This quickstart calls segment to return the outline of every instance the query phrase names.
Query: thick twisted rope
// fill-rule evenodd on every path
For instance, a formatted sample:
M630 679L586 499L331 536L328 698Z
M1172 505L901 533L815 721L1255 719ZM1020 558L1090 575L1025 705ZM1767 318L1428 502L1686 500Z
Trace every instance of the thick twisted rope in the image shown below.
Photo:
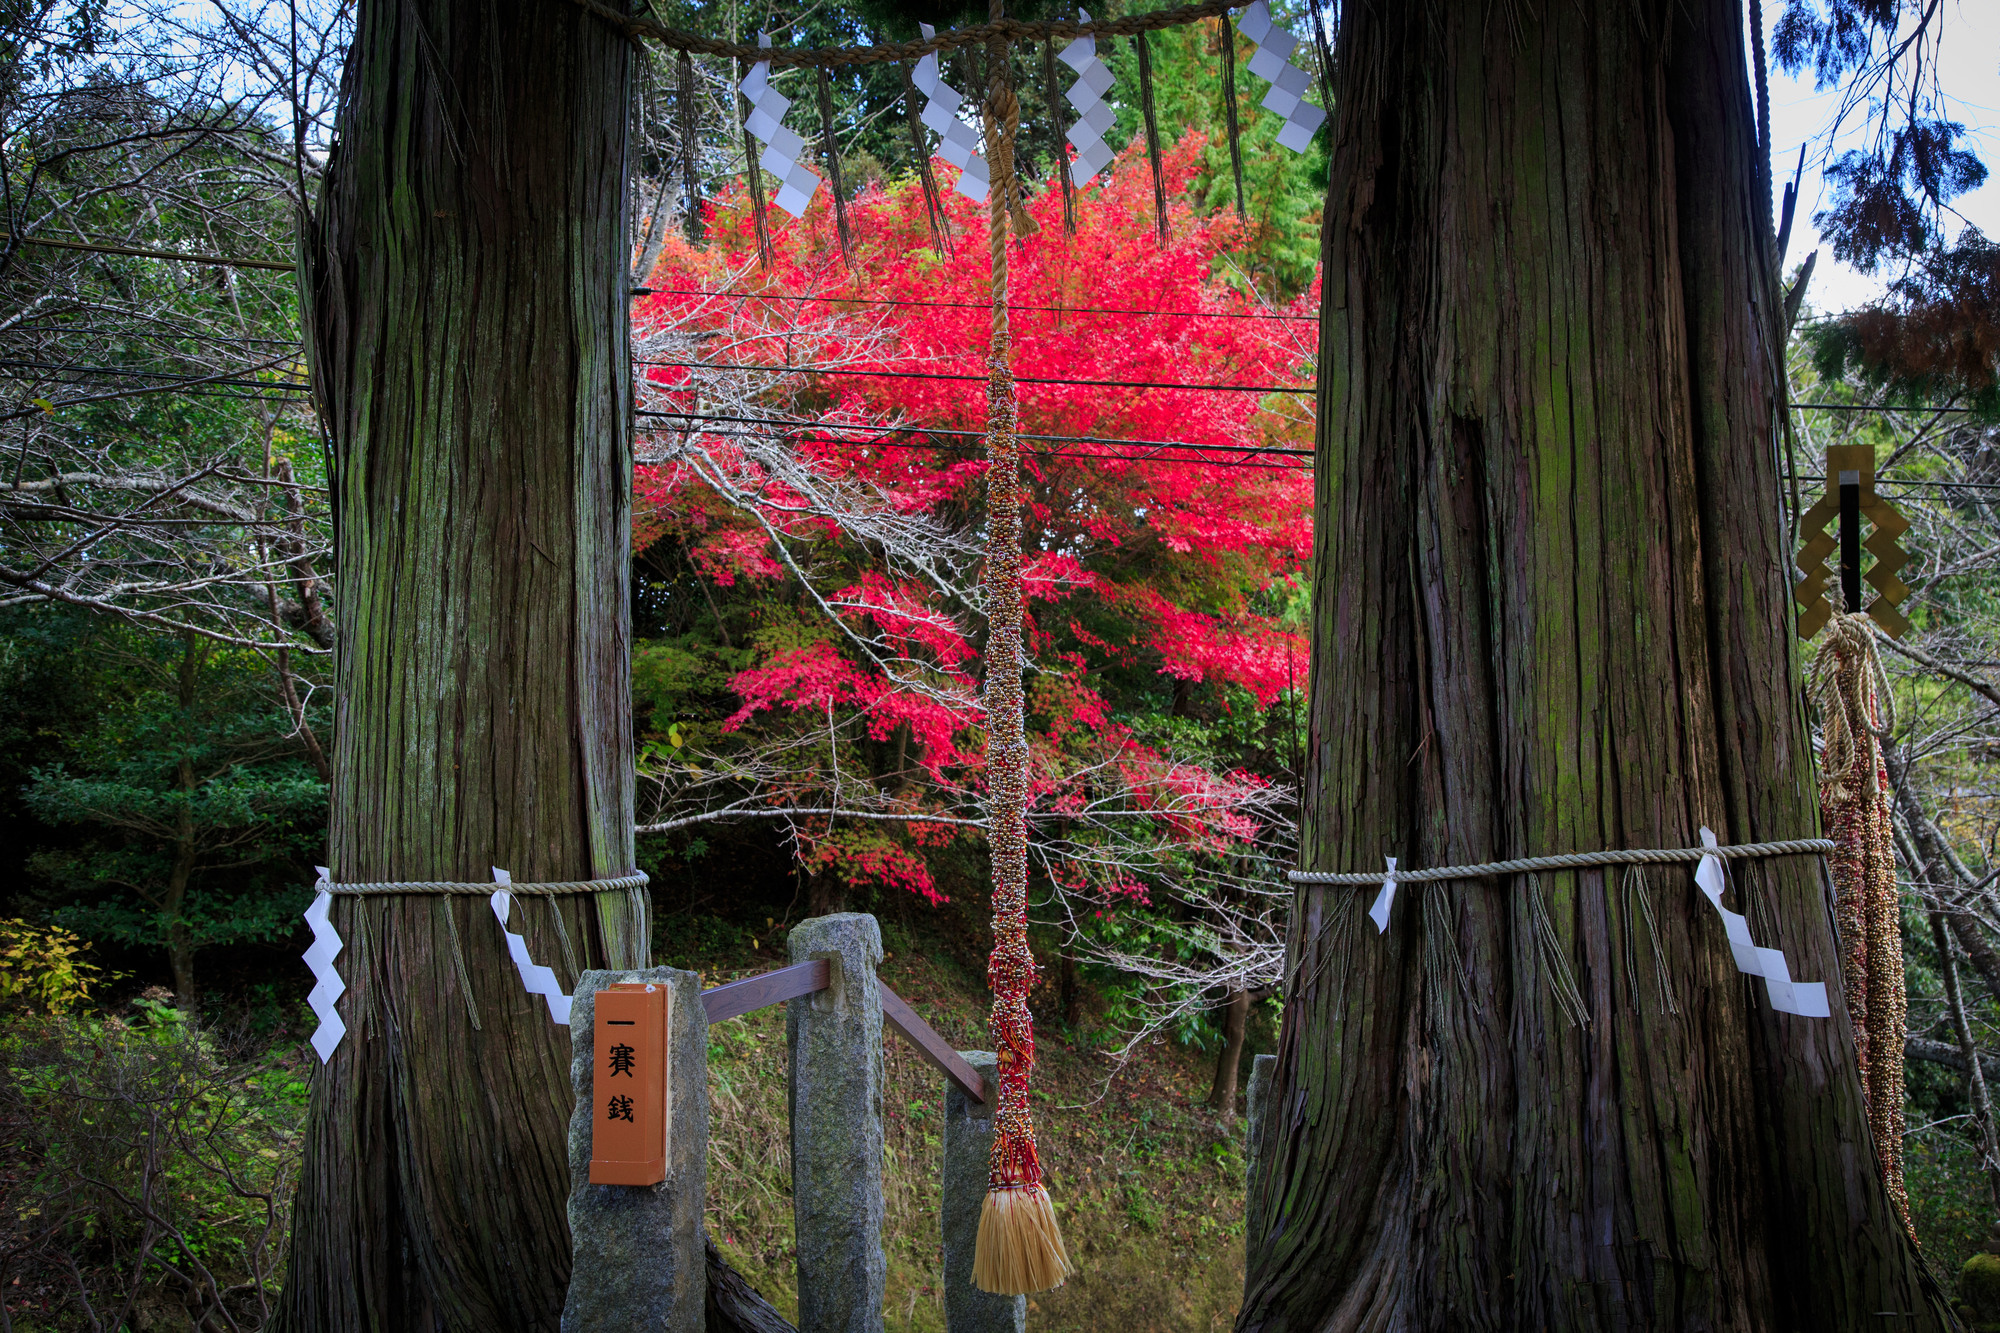
M1400 884L1498 876L1538 871L1622 864L1655 864L1697 862L1708 856L1731 859L1831 853L1837 845L1828 839L1801 839L1736 845L1667 849L1608 850L1512 859L1503 861L1409 871L1404 870L1348 873L1290 871L1287 879L1296 884L1319 885L1378 886L1389 880Z
M1073 21L1025 22L1003 18L981 25L942 32L931 38L866 47L783 50L710 38L623 14L601 0L570 0L632 40L647 38L675 50L754 61L769 60L774 69L798 66L840 67L919 59L928 53L997 42L1022 43L1054 37L1073 38L1089 35L1123 36L1196 22L1244 6L1249 0L1219 0L1086 23Z
M527 896L543 895L547 896L618 891L645 887L650 879L643 871L630 875L601 880L531 883L515 882L505 885L490 881L476 883L435 881L362 883L344 884L327 882L320 887L334 896L416 895L462 895L486 897L503 888L511 894Z
M989 729L988 778L994 944L988 966L993 1000L989 1019L999 1063L999 1094L989 1179L992 1188L1029 1188L1041 1182L1027 1093L1034 1060L1032 1017L1026 1002L1036 971L1026 931L1027 830L1026 811L1028 749L1024 731L1022 532L1016 393L1011 373L1008 274L1009 209L1015 184L1013 154L1020 113L1003 44L993 54L984 117L985 146L990 172L988 202L991 308L988 391L988 538L985 581L990 626L984 695Z

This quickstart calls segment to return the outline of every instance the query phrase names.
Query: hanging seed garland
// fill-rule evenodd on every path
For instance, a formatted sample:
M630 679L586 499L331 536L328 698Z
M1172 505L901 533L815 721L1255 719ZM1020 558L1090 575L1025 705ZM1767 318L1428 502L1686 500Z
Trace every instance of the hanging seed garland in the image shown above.
M1903 1176L1904 1088L1903 1054L1907 1015L1888 778L1878 738L1890 730L1885 717L1891 701L1875 643L1875 627L1866 613L1835 614L1813 663L1812 684L1823 727L1820 794L1824 829L1837 846L1828 859L1836 890L1836 910L1848 1012L1853 1023L1865 1100L1885 1184L1907 1228L1908 1202Z

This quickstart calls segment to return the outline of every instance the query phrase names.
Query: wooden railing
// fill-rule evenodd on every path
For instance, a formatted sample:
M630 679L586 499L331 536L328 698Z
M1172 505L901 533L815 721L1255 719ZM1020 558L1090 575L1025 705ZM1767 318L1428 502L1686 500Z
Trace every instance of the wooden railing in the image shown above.
M820 958L795 964L704 990L701 998L710 1024L826 989L830 983L830 963ZM884 1021L974 1102L988 1103L985 1080L893 989L878 979Z

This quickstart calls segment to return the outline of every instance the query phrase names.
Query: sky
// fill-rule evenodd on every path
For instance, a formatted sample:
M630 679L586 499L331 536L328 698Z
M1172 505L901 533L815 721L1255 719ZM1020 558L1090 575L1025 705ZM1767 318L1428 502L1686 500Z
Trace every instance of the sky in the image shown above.
M1867 303L1882 294L1888 274L1864 275L1836 262L1812 224L1812 215L1831 204L1832 191L1822 175L1823 166L1843 149L1858 146L1864 135L1860 122L1845 128L1837 141L1828 137L1839 106L1839 88L1816 93L1810 69L1793 78L1773 66L1770 76L1775 218L1802 144L1808 147L1800 200L1786 264L1788 273L1815 248L1822 250L1806 298L1809 307L1826 312L1844 311ZM1941 0L1943 28L1938 70L1948 118L1964 125L1967 145L1986 163L1991 174L1984 186L1953 201L1952 206L1990 237L2000 238L2000 0ZM1774 25L1783 5L1769 2L1763 6L1766 21Z

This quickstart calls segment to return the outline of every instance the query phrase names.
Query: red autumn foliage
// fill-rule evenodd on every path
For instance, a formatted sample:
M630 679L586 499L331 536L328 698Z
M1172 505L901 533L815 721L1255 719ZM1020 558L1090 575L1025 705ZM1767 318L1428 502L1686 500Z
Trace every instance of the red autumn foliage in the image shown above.
M991 333L984 209L950 190L952 168L936 162L955 236L948 255L936 250L916 182L871 187L851 205L852 264L841 254L825 190L799 223L771 212L776 265L758 269L752 219L740 189L712 207L707 246L670 246L634 314L641 346L680 348L646 369L641 408L711 416L664 419L653 463L638 468L634 525L640 547L671 540L714 586L797 602L800 579L774 539L811 551L827 615L771 616L731 683L738 703L724 730L824 728L837 752L840 726L910 754L896 773L834 774L839 757L794 743L792 777L766 795L807 805L844 780L853 806L974 814L979 783L978 619L967 604L977 571L963 562L958 592L915 573L803 501L799 488L744 453L745 434L788 435L817 478L868 487L885 508L977 537L983 496L986 354ZM1310 375L1311 291L1286 310L1266 310L1229 281L1237 221L1174 204L1168 246L1156 242L1144 154L1127 154L1105 184L1078 199L1076 234L1064 235L1060 197L1037 194L1028 205L1041 230L1010 246L1014 362L1024 435L1030 457L1026 532L1035 808L1054 818L1101 808L1110 789L1172 839L1218 847L1257 835L1255 823L1231 816L1232 794L1260 780L1174 760L1137 720L1178 712L1195 689L1226 709L1262 711L1304 675L1303 641L1279 615L1310 549L1312 485L1298 458L1182 449L1300 448L1311 439L1308 397L1209 387L1290 385ZM835 829L800 847L804 863L936 896L922 853L953 826L904 824ZM710 366L838 367L749 376L734 406L716 409L715 371ZM1165 159L1170 198L1180 200L1204 145L1192 134ZM714 486L714 467L741 473L755 502L728 503ZM674 451L692 439L709 451L708 475ZM1103 874L1097 888L1144 895L1125 874Z

